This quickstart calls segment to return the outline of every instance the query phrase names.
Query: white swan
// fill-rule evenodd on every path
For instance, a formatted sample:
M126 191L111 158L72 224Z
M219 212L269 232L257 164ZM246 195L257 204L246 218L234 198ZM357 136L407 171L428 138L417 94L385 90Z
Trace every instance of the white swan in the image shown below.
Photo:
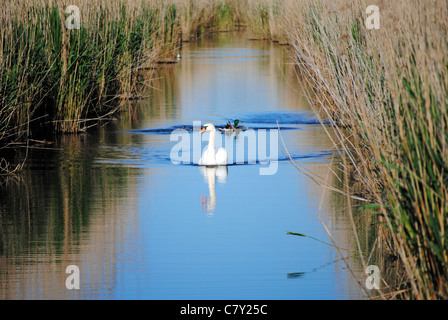
M206 132L210 132L209 142L208 146L204 150L202 156L198 163L199 165L212 166L223 165L227 165L228 161L228 156L227 152L225 148L220 148L215 153L215 143L216 129L214 125L210 123L206 123L202 128L199 134Z

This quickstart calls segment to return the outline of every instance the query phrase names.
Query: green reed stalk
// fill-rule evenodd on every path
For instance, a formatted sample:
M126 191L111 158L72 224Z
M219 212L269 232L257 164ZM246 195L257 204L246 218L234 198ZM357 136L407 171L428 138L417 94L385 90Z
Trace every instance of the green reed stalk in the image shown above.
M230 20L229 6L214 1L195 3L186 0L158 1L143 1L138 5L130 1L107 2L101 1L93 3L82 0L74 1L73 5L78 5L82 14L80 28L71 30L65 26L67 16L64 5L58 1L42 2L38 0L21 0L0 9L0 18L3 23L0 35L0 139L6 141L31 133L26 128L31 124L37 124L61 132L76 132L84 129L88 119L96 119L117 109L124 100L137 94L139 75L159 58L164 59L175 56L181 45L181 34L188 39L190 35L197 36L200 31L218 24L214 18L219 7L221 16L225 13L226 19ZM182 20L188 20L188 28L182 28ZM219 23L225 23L222 16Z

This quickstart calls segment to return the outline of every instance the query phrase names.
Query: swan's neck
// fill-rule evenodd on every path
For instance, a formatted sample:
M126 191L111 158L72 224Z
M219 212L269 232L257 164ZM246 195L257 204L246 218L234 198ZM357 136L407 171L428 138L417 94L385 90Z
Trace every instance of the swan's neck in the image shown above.
M214 130L212 131L210 131L209 142L209 150L214 150L215 148L215 141L216 131Z

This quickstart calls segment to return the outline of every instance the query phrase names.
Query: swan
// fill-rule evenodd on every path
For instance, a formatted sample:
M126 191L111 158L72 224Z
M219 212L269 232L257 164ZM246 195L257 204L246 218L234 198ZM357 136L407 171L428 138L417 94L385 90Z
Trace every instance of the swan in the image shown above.
M223 165L227 165L228 160L228 156L227 152L225 148L221 148L215 151L215 145L216 129L214 125L210 123L206 123L202 128L199 134L206 132L210 132L209 142L208 146L204 150L202 156L198 163L199 165L212 166Z

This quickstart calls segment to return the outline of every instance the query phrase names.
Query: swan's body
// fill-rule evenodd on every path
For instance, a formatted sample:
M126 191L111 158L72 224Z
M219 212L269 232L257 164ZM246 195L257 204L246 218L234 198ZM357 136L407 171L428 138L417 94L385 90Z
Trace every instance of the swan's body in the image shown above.
M227 165L228 160L228 156L227 152L225 148L221 148L215 151L215 145L216 129L214 125L210 123L204 125L199 134L206 132L210 132L209 142L208 146L204 150L202 156L198 163L199 165L212 166Z

